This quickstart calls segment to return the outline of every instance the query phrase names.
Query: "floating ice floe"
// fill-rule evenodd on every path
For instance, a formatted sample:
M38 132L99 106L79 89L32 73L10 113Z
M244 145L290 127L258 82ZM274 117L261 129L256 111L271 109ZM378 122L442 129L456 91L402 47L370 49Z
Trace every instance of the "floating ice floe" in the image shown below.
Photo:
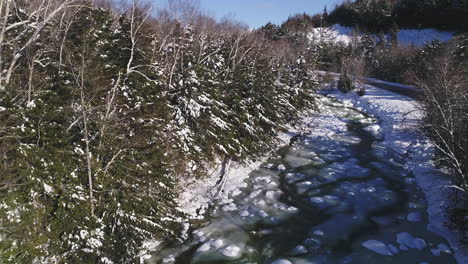
M406 232L402 232L397 234L397 241L400 245L400 249L405 250L404 248L410 248L415 249L422 250L427 247L427 244L424 239L420 238L416 238L414 237L410 234Z
M254 198L260 194L261 193L263 192L261 190L257 190L252 192L251 192L248 197L250 198Z
M364 128L364 130L370 133L375 138L379 140L383 139L383 135L381 131L381 127L377 124L372 124L374 125L370 125Z
M364 242L361 245L372 251L379 254L383 255L390 256L394 255L387 245L384 243L380 241L374 240L368 240Z
M211 246L212 246L217 249L221 248L224 244L224 241L221 239L214 239L216 240L211 240Z
M452 252L448 246L446 244L442 243L438 245L437 248L433 249L431 249L431 253L436 256L440 256L441 254L442 253L451 254Z
M221 252L224 256L232 258L236 258L240 256L241 254L241 250L238 246L232 245L225 247Z
M408 178L405 178L405 182L409 184L411 184L415 182L415 178L410 177L406 177Z
M210 242L207 242L203 244L196 250L199 252L204 252L210 250L211 247Z
M237 210L237 206L233 203L231 203L226 205L225 205L221 207L221 210L224 211L233 211Z
M277 259L279 260L274 260L276 261L271 262L271 264L291 264L293 263L286 259Z
M237 188L237 189L232 190L230 194L232 198L233 197L238 196L238 195L242 193L242 192L241 190Z
M324 234L325 233L321 230L316 230L312 233L315 235L319 236L323 236Z
M191 233L195 236L199 236L198 237L204 236L204 231L200 230L195 230Z
M170 255L162 259L162 263L174 263L175 261L175 257L172 255Z
M259 216L264 218L268 217L268 214L264 211L262 210L258 212L258 214Z
M411 222L418 222L422 221L422 216L420 212L411 212L413 213L409 213L407 217L407 220Z
M239 215L242 217L246 217L250 215L249 211L245 210L243 210L239 212Z
M267 191L265 195L266 198L269 199L274 199L275 197L276 192L274 191L273 191L269 190L271 191Z
M324 198L320 197L314 197L310 198L310 200L311 202L321 204L319 203L324 203L325 199L324 201Z
M299 255L306 254L308 252L306 248L304 247L305 246L299 245L297 246L293 249L291 253L294 255Z
M393 254L397 254L399 253L399 249L395 246L393 244L389 244L388 247Z

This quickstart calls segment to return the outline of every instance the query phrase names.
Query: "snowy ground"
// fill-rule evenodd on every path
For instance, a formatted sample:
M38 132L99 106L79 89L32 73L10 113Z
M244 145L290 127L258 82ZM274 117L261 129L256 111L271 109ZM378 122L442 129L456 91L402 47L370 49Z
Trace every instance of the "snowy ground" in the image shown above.
M426 29L401 29L397 34L398 43L403 46L408 46L413 45L419 47L424 46L425 44L434 40L439 40L443 42L446 42L453 38L455 32L447 31L442 31L435 29L428 28ZM326 43L341 43L348 44L352 42L353 28L342 26L337 24L329 27L317 28L312 29L308 36L309 40L314 43L319 43L322 41ZM374 34L374 38L376 39L379 37ZM389 38L391 36L388 35L385 37Z
M407 157L407 169L413 172L416 179L417 183L425 193L428 204L428 213L430 220L428 229L442 236L447 239L455 251L455 255L458 263L468 263L468 250L466 246L459 243L464 234L456 230L450 230L443 224L447 222L445 211L448 206L449 196L449 189L444 187L450 185L450 178L439 170L435 169L433 162L434 150L428 139L422 136L418 128L418 124L422 117L422 113L416 101L404 96L367 85L365 96L360 97L355 93L344 94L335 89L327 91L332 96L339 100L344 101L361 110L377 117L381 123L381 128L384 138L384 144L402 155Z

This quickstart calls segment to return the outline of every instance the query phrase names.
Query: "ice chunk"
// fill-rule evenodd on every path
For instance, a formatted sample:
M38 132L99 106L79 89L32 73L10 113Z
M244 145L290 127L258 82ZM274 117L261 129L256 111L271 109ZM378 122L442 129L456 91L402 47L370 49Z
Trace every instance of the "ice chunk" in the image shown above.
M324 234L325 233L321 230L317 230L313 232L313 234L319 236L323 236Z
M415 178L410 177L406 177L408 178L405 178L405 182L409 184L414 183L415 182Z
M276 260L270 263L273 264L291 264L293 263L288 260L284 259L280 259Z
M175 261L175 257L173 255L169 255L169 256L162 259L162 263L174 263Z
M225 205L221 207L221 210L226 211L233 211L237 210L237 206L233 203L231 203L226 205Z
M451 254L452 252L448 246L449 245L447 245L443 243L442 243L438 245L438 249L442 252L446 253Z
M297 255L305 254L307 253L307 249L303 246L301 245L296 246L293 250L292 253L292 254Z
M383 136L381 132L381 128L378 124L375 124L368 126L363 129L367 131L370 133L377 139L383 139Z
M258 212L259 216L264 218L268 217L268 214L264 211L263 210Z
M270 191L272 190L268 191L267 191L265 195L266 197L266 198L270 199L274 199L275 195L275 191Z
M212 246L217 249L223 246L224 245L224 241L221 239L215 239L217 240L212 240L211 242L211 246Z
M431 253L436 256L440 256L442 254L440 253L444 253L451 254L452 253L450 249L446 244L442 243L438 245L436 249L431 249Z
M324 201L325 200L321 197L314 197L310 198L310 201L314 203L323 203Z
M420 222L422 220L422 216L420 212L411 212L413 213L409 213L407 217L407 220L411 222Z
M282 164L281 164L276 168L281 171L282 171L286 170L286 167Z
M258 190L251 192L248 197L250 198L254 198L259 195L262 191L261 190Z
M245 217L249 216L250 213L246 210L243 210L239 212L239 215L243 217Z
M322 244L320 240L313 238L308 238L306 239L302 242L310 248L314 248L315 249L320 248L321 244Z
M238 246L232 245L231 245L224 248L221 253L225 256L233 258L236 258L240 256L241 254L241 250Z
M233 197L237 196L243 192L239 189L237 188L231 191L231 197Z
M399 249L400 247L400 250L404 251L408 251L409 249L409 248L403 245L400 245Z
M431 253L435 256L440 256L441 254L440 250L438 249L431 249Z
M260 230L258 233L258 234L263 235L271 235L273 232L274 231L270 229L266 229L264 230Z
M410 234L406 232L402 232L397 234L397 242L402 246L406 246L404 247L411 248L421 250L425 248L427 245L425 241L423 239L419 238L415 238Z
M198 236L199 237L204 236L204 232L201 230L195 230L194 232L193 230L193 235Z
M211 246L209 242L207 242L203 244L196 250L199 252L204 252L210 250Z
M399 249L395 246L393 244L389 244L388 247L393 254L397 254L399 253Z
M362 245L363 246L370 250L379 254L388 256L392 256L393 254L387 246L382 242L375 240L370 240L363 242Z

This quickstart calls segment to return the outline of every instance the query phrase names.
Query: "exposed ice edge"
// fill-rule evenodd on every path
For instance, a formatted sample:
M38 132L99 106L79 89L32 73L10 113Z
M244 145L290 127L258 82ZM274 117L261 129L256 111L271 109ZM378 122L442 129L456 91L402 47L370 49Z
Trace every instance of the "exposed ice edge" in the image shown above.
M295 126L289 125L286 126L287 132L280 132L277 137L279 143L275 146L272 146L272 150L254 161L252 160L242 163L232 162L229 170L226 176L227 180L223 190L216 199L221 201L225 201L234 196L240 194L240 188L244 187L244 180L250 175L248 174L261 166L271 155L275 151L281 147L289 144L291 140L294 136L311 130L309 126L315 112L313 111L305 111ZM221 167L222 159L213 165L209 176L201 179L188 179L180 185L185 187L180 194L178 201L179 205L179 209L187 214L193 219L198 219L203 218L203 214L207 208L211 205L213 201L209 195L214 187L219 178L221 171Z
M226 176L227 180L223 190L216 199L223 201L239 194L245 180L251 172L258 168L270 157L273 152L290 143L291 139L296 135L309 132L312 130L310 126L314 117L315 112L310 110L303 112L300 119L296 125L288 125L284 127L289 131L278 133L277 138L279 143L275 146L272 146L272 150L255 161L251 160L241 164L233 161L229 170ZM179 210L187 214L192 219L202 219L204 211L209 208L213 201L210 197L211 192L219 178L221 171L221 166L222 160L220 160L211 166L210 176L200 179L189 179L181 183L184 189L180 191L180 196L178 200ZM142 264L151 257L151 252L155 252L161 244L161 241L152 240L150 241L145 241L140 250L139 259ZM189 228L189 223L185 223L185 233Z
M407 155L407 161L406 166L408 171L413 173L416 179L416 182L425 194L428 205L427 211L429 218L429 222L428 229L433 232L443 237L447 240L454 251L454 255L458 263L468 263L468 247L459 242L463 236L463 232L459 230L450 230L444 225L448 220L445 212L447 206L451 201L448 197L448 190L442 187L450 184L450 178L435 168L433 162L434 152L434 148L428 139L418 132L418 123L421 119L422 113L416 101L403 95L398 94L368 85L366 85L366 95L362 97L357 96L354 92L346 94L341 93L336 89L331 90L331 95L337 99L350 103L355 107L365 112L375 116L380 121L383 132L385 138L384 142L387 147L403 155Z

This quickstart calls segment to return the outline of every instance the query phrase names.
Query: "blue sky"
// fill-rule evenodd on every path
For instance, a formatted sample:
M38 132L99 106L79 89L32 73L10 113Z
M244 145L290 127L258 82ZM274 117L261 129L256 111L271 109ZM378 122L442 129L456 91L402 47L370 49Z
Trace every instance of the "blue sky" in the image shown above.
M245 23L254 28L260 27L268 22L279 24L285 21L289 15L306 12L306 13L311 14L321 12L326 4L329 11L332 10L335 4L342 2L342 0L200 0L201 7L210 14L218 18L226 16Z

